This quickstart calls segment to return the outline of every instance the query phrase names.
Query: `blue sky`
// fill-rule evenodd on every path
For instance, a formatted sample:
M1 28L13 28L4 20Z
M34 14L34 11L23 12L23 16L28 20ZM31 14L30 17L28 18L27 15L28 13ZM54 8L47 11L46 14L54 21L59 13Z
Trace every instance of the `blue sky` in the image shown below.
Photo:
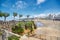
M10 20L14 18L12 16L13 12L18 12L16 13L24 15L24 17L27 15L31 15L31 17L34 16L38 16L39 15L43 16L50 13L52 14L53 13L57 14L60 13L60 0L0 0L0 10L4 12L7 12L11 15L6 19L9 19ZM16 18L18 19L18 15ZM12 18L11 19L11 17L12 17ZM0 19L1 19L1 18L0 17ZM2 19L3 19L3 18L2 17Z

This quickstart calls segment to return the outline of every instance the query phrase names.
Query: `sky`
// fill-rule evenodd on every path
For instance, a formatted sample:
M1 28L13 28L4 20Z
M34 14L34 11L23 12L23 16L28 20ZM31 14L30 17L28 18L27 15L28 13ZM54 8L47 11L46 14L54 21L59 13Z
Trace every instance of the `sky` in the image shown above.
M6 19L9 20L13 19L13 12L17 12L18 14L22 14L23 16L24 19L26 16L26 15L30 15L30 17L45 16L48 16L46 15L51 13L52 14L59 14L60 12L60 0L0 0L0 11L9 13L11 15ZM17 15L16 19L19 19ZM2 20L4 19L2 18L4 17L0 18Z

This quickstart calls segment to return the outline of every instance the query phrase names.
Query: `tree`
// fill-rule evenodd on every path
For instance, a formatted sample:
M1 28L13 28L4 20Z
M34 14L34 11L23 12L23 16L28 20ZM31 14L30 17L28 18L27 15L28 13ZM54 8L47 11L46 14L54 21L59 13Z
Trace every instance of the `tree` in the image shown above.
M0 10L0 18L2 15L1 14L2 12Z
M29 16L31 15L27 15L27 18L31 17Z
M37 28L35 24L33 20L32 22L34 26L34 29L38 29Z
M0 17L4 17L4 21L6 21L6 19L9 15L9 13L1 12L0 10Z
M27 21L28 19L30 16L31 15L27 15Z
M13 12L14 19L15 21L15 17L17 16L17 13L15 12Z
M12 32L16 33L20 35L22 35L24 31L23 27L21 27L21 23L18 23L16 26L12 27Z
M26 30L29 29L31 34L33 30L32 22L30 21L31 22L26 22L25 24L25 28Z
M1 10L0 13L0 17L2 17L3 16Z
M17 15L17 13L15 12L13 12L14 22L14 27L15 25L15 18Z
M24 15L19 15L19 21L20 19L20 18Z
M4 22L5 26L4 25L5 29L7 29L6 22L6 18L10 15L7 13L2 13L3 18L4 16L4 20L5 24Z
M8 13L4 13L2 14L4 18L4 21L6 21L6 18L10 15Z

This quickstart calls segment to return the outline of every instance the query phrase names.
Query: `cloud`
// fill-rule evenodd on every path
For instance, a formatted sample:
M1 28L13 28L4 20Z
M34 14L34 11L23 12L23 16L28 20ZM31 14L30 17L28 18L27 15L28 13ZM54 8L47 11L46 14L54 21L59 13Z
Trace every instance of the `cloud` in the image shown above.
M34 8L32 9L35 10L37 9L37 6L40 10L41 6L42 5L38 5L45 2L47 0L37 0L37 3L36 3Z
M46 17L50 14L46 14L42 13L37 15L36 14L32 16L35 18L36 17L41 18L39 17L44 18Z
M18 1L13 5L11 6L14 8L19 9L23 9L27 7L27 3L23 1Z
M47 0L37 0L37 5L42 3L46 1Z
M40 14L39 17L46 17L48 15L44 14Z

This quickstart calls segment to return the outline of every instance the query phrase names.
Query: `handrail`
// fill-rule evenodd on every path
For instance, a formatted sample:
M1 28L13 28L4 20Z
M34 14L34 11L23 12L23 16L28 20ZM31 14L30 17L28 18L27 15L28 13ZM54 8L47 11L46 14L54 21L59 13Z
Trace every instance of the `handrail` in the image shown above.
M4 31L8 34L14 35L18 37L20 37L20 35L13 33L4 29L1 29L1 31Z

